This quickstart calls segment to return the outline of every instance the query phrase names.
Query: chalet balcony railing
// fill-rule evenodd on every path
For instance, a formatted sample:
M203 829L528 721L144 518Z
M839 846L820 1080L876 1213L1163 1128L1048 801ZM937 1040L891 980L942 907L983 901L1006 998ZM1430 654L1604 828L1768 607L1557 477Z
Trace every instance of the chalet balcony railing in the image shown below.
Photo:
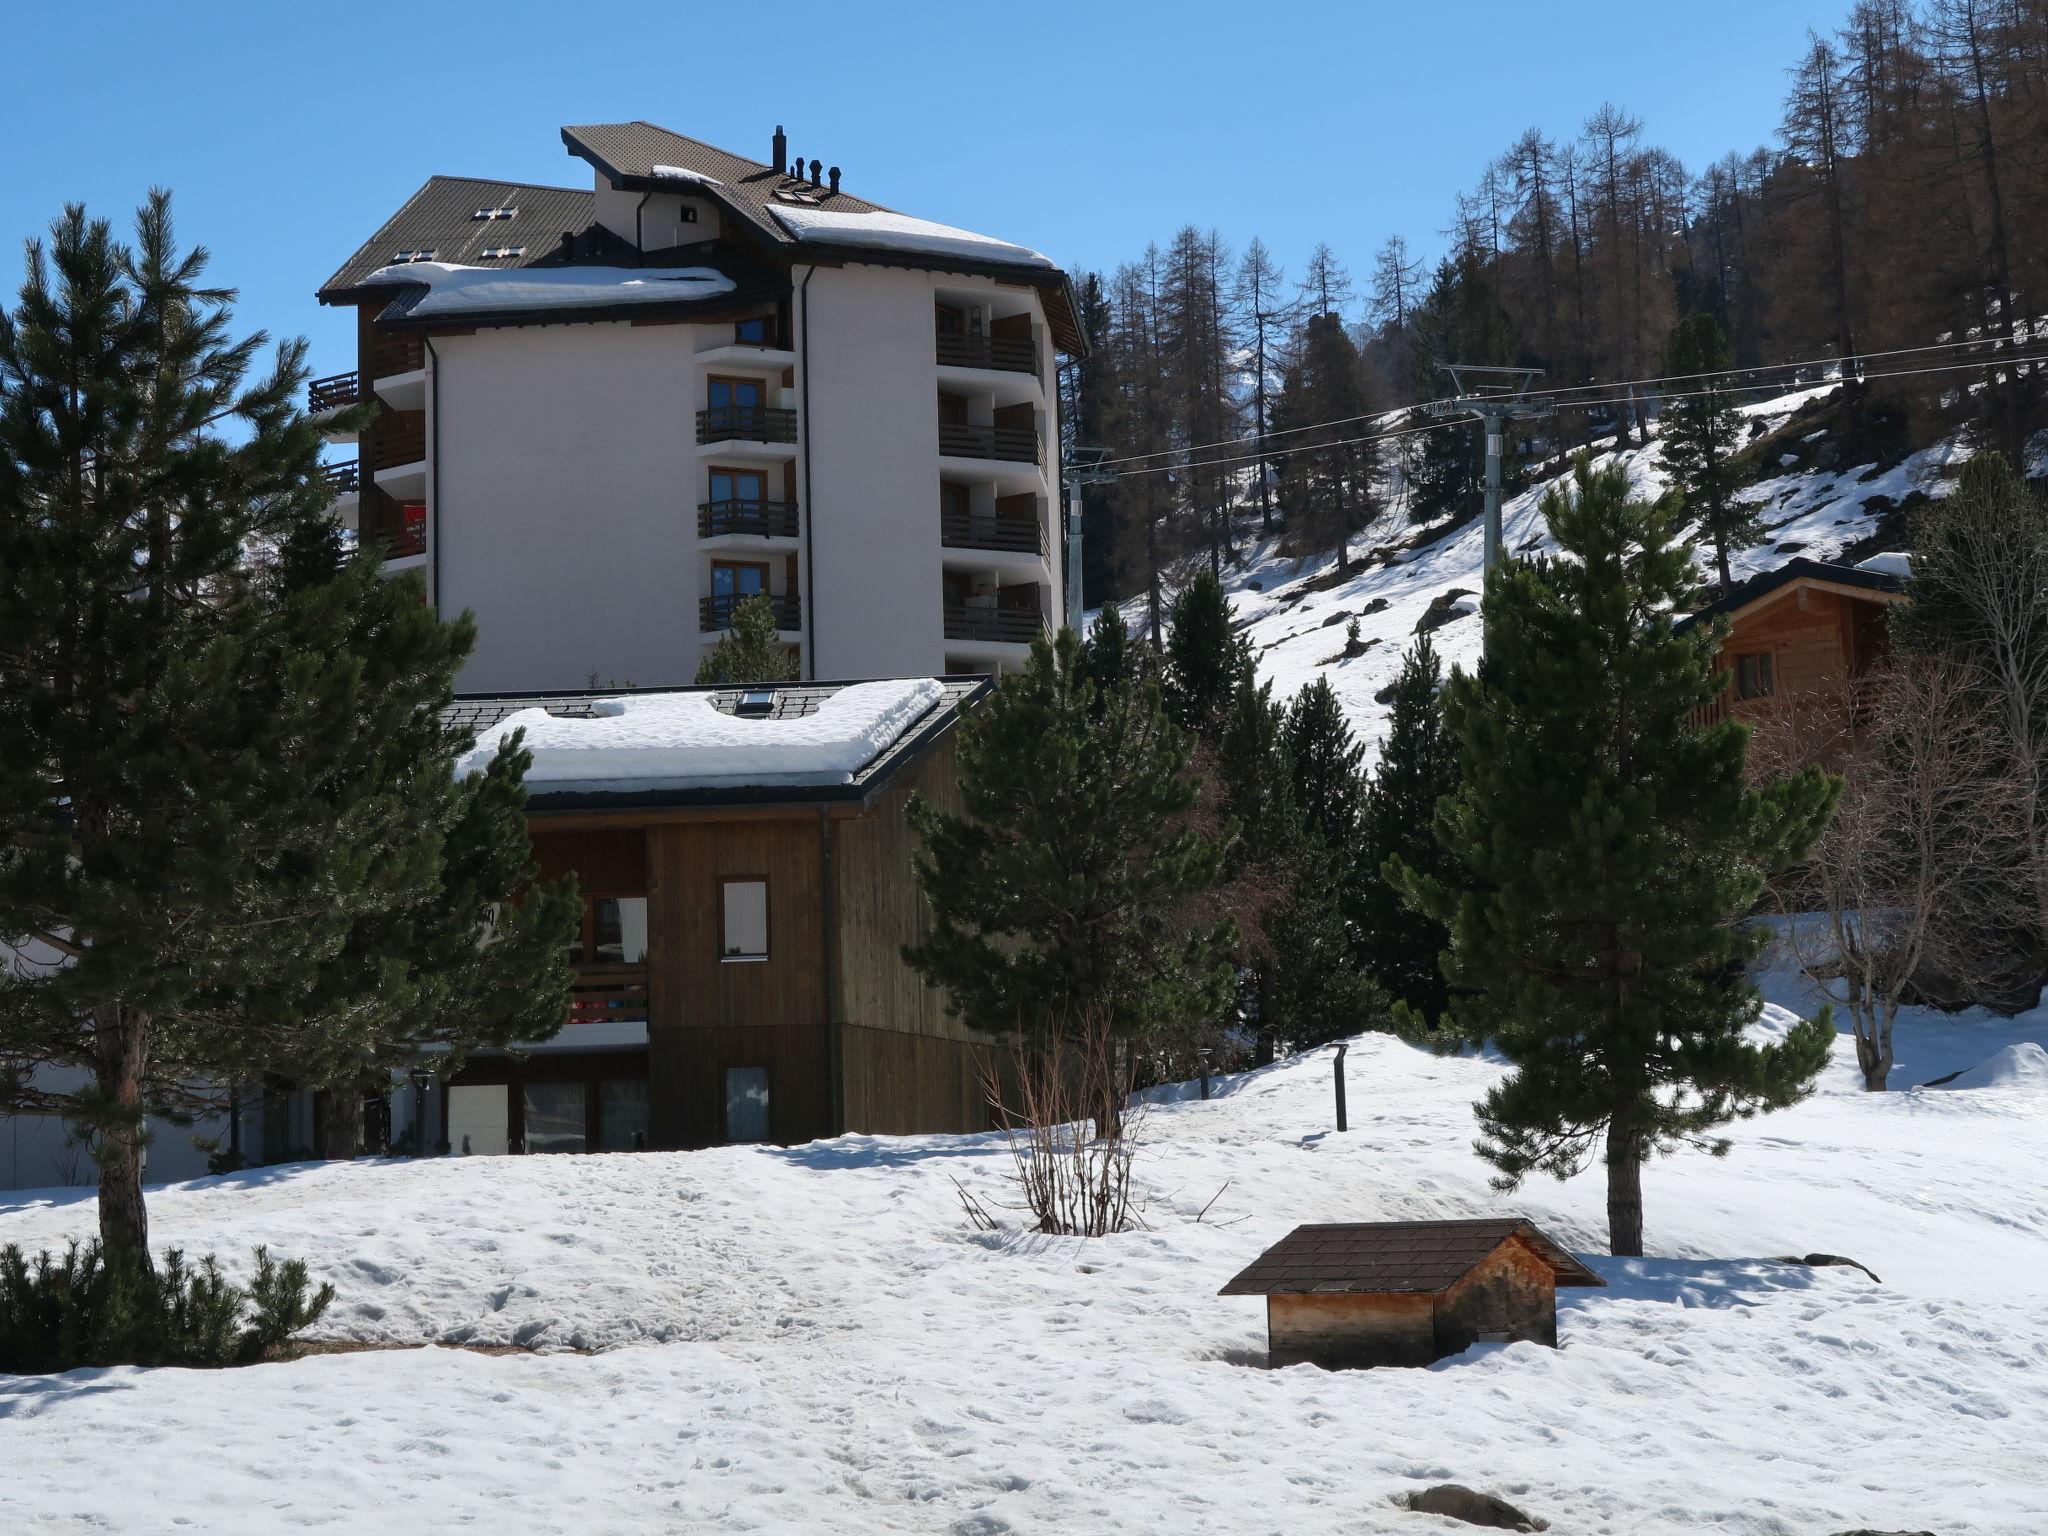
M387 412L379 419L372 432L371 458L373 470L383 470L423 461L426 456L424 412Z
M796 503L745 498L730 498L698 504L698 537L706 539L724 536L743 536L759 538L796 538L798 534L798 508Z
M1036 429L969 425L941 422L939 426L940 453L946 456L1037 463L1040 457L1038 435Z
M988 518L950 510L940 512L941 542L945 547L1015 552L1045 556L1047 552L1044 526L1041 520L1000 517Z
M310 381L308 385L308 413L315 415L356 405L361 397L361 387L359 375L354 369L346 372Z
M936 338L936 357L939 365L1010 371L1036 375L1039 369L1035 344L1030 339L940 333Z
M736 441L754 441L776 443L794 443L796 439L796 412L790 409L764 406L729 405L708 407L697 412L697 441L702 444Z
M322 465L322 474L329 490L337 497L357 493L360 488L360 467L358 459L345 460Z
M1028 644L1049 632L1045 617L1035 609L1010 609L962 604L947 604L944 608L944 635L945 639L1022 644Z
M415 510L409 515L400 503L395 515L367 515L360 522L358 537L363 549L377 552L383 560L393 560L426 554L427 533L424 508L412 503Z
M723 594L700 598L700 632L708 633L730 629L733 616L740 604L756 594ZM795 631L801 627L801 607L799 597L792 595L768 597L778 630Z
M579 966L572 982L569 1023L638 1022L647 1020L648 994L648 967L641 963Z
M372 341L370 355L370 375L372 379L382 379L420 370L424 367L424 348L421 336L415 332L384 332L376 335Z

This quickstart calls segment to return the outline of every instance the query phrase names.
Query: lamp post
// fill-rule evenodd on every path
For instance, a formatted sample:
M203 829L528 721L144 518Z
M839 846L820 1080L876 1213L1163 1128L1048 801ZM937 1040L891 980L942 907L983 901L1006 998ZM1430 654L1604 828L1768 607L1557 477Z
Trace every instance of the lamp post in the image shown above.
M1210 1068L1211 1048L1203 1047L1197 1050L1200 1067L1200 1097L1205 1102L1210 1099Z
M1344 1061L1348 1048L1348 1041L1338 1043L1334 1060L1334 1079L1336 1126L1337 1131L1344 1132L1348 1130Z

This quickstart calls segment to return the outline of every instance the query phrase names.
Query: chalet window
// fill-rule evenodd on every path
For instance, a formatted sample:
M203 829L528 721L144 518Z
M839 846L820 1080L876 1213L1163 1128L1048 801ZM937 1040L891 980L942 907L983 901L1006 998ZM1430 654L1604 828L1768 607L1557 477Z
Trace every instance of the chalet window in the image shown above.
M727 1067L725 1075L726 1091L725 1140L732 1143L763 1142L770 1138L769 1095L769 1073L765 1067Z
M724 377L712 377L707 382L707 405L715 410L725 408L757 409L765 405L765 387L760 380Z
M648 1123L647 1083L643 1080L612 1080L599 1083L598 1122L598 1149L604 1151L643 1151L647 1145Z
M709 479L709 500L715 504L736 502L759 504L766 500L766 477L764 472L724 468L711 469Z
M771 342L770 328L771 322L768 317L752 317L735 322L735 342L767 346Z
M1734 657L1734 667L1737 698L1743 700L1766 698L1774 693L1773 653L1740 653Z
M523 1085L524 1147L530 1153L581 1152L587 1147L587 1085L579 1081L563 1082L530 1082Z
M585 898L581 931L572 938L565 955L573 965L618 965L643 963L646 957L648 921L645 896L594 896Z
M712 568L712 596L722 598L734 598L767 592L769 584L769 566L763 563L715 561Z
M727 961L746 961L765 960L769 952L767 882L756 878L722 881L721 958Z

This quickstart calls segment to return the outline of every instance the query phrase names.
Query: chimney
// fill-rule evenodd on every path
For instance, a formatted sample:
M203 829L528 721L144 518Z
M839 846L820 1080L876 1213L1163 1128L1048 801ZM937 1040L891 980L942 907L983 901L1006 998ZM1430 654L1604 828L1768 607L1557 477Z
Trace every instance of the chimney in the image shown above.
M841 171L839 167L833 166L828 170L829 185L830 191L836 195L840 190Z
M810 184L815 187L821 185L822 161L813 158L810 162Z
M772 139L772 169L778 173L785 173L787 166L787 141L783 125L777 124Z

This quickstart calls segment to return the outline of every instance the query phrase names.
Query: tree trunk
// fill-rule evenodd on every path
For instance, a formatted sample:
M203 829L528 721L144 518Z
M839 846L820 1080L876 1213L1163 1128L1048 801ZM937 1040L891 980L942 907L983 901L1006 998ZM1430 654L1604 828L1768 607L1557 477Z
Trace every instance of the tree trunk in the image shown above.
M1641 1187L1641 1174L1644 1148L1637 1133L1610 1129L1606 1149L1608 1219L1610 1232L1610 1252L1615 1256L1640 1257L1643 1251L1642 1238L1643 1211Z
M99 1224L102 1247L109 1258L121 1253L138 1256L145 1266L149 1263L147 1216L142 1186L144 1136L143 1087L150 1031L149 1017L115 1006L100 1030L102 1045L97 1085L114 1114L99 1126L93 1153L99 1168Z
M330 1159L351 1159L359 1155L362 1114L362 1094L351 1084L330 1088L317 1095L316 1152L319 1157Z
M1883 1092L1887 1090L1889 1072L1894 1062L1894 1055L1890 1041L1858 1028L1855 1034L1858 1064L1864 1078L1866 1091Z

